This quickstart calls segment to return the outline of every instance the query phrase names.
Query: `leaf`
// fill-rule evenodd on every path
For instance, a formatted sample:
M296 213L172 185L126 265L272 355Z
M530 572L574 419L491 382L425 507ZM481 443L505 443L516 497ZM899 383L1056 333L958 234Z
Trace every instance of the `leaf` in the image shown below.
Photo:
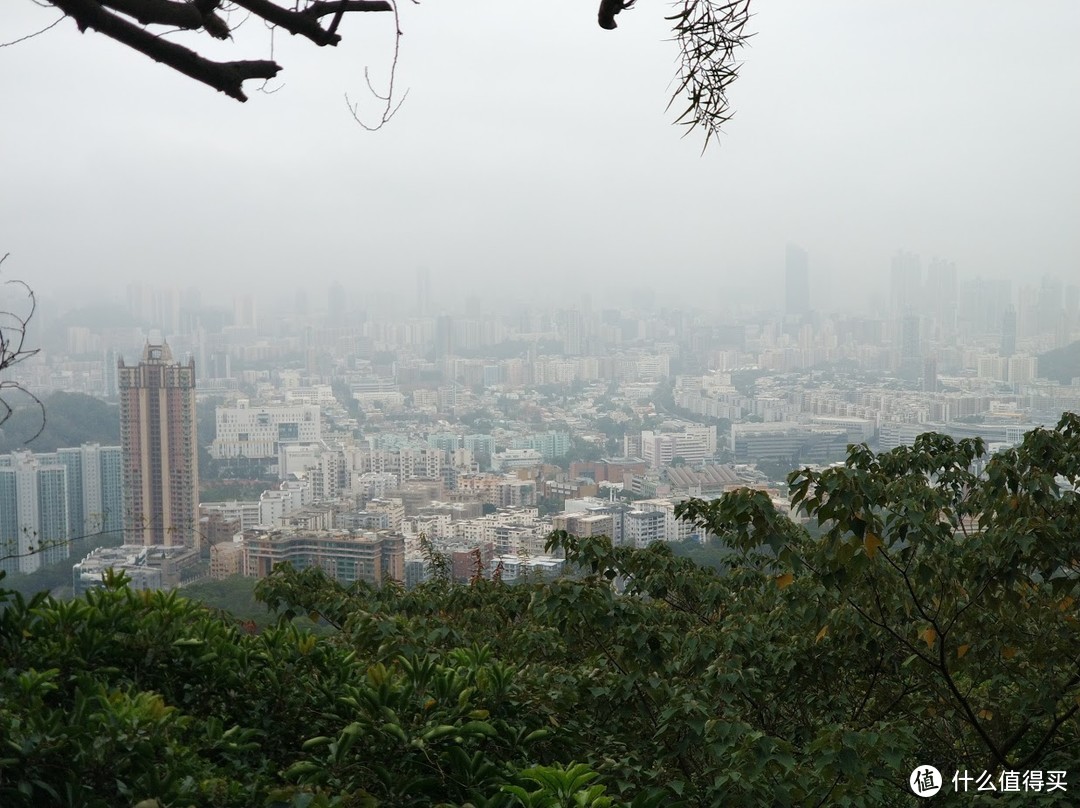
M790 586L793 581L794 577L792 573L786 573L782 575L777 576L775 580L778 588L782 590Z
M457 727L450 725L439 725L429 730L423 734L422 739L426 742L432 741L457 733Z
M920 633L919 637L925 641L929 649L933 647L937 640L938 635L935 629L931 627L928 627Z
M815 639L815 643L816 643L823 639L828 633L829 627L826 623L819 631Z
M970 644L960 645L957 649L957 658L960 659L964 657L970 648Z
M1004 647L1002 650L1002 657L1007 660L1013 658L1016 654L1018 650L1014 647Z
M483 735L489 737L496 737L498 733L491 724L483 721L470 721L459 727L459 732L463 734L474 734Z
M869 558L873 559L882 545L881 539L876 535L870 532L866 532L864 539L864 546L866 554Z

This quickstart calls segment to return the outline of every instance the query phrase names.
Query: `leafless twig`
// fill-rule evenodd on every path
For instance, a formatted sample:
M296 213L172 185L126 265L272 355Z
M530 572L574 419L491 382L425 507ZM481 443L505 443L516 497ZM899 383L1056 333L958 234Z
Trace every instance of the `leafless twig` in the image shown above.
M6 310L0 311L0 373L37 354L40 349L27 349L25 345L28 327L36 309L36 298L32 289L22 280L7 280L3 286L12 285L22 287L29 301L29 311L24 314ZM0 425L4 424L13 414L13 409L6 399L6 391L14 391L28 396L41 411L41 426L26 442L32 441L44 430L46 422L44 404L35 394L25 388L20 381L9 379L0 379ZM9 254L5 253L0 259L1 267Z
M364 76L368 89L373 96L383 102L383 108L377 123L373 124L366 123L359 114L359 102L351 102L346 92L345 101L354 120L364 129L368 131L376 131L380 129L393 118L400 108L408 94L408 89L402 94L401 98L394 104L394 86L399 58L400 46L402 34L398 6L395 1L392 9L395 27L394 51L390 67L389 78L385 95L379 93L372 84L368 66L364 70Z
M14 45L36 37L46 32L60 23L66 15L61 15L58 19L38 31L7 42L0 42L0 48Z

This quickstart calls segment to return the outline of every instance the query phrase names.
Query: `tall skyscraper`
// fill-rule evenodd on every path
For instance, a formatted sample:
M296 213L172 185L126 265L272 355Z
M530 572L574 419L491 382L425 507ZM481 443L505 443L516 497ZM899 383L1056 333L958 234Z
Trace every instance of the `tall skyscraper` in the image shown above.
M898 374L901 378L913 381L919 378L922 357L921 348L921 325L920 318L913 314L907 314L900 319L899 360Z
M455 348L454 343L454 322L451 316L443 314L436 317L435 332L435 364L441 364L454 355Z
M943 342L949 342L955 339L958 301L958 284L956 267L953 262L935 258L928 265L925 294L927 306L927 312L932 318L931 336Z
M1017 316L1015 308L1010 305L1006 309L1002 319L1002 330L1001 343L999 351L999 355L1006 358L1011 357L1015 354L1016 350L1017 336Z
M197 525L198 478L194 359L185 364L173 362L170 346L147 343L138 366L127 367L121 358L118 370L123 465L125 542L134 544L196 547L198 543Z
M796 245L789 243L786 250L785 279L785 315L804 315L810 312L810 298L808 263L808 255L806 251Z
M923 392L938 392L939 383L936 356L925 359L923 366L922 385Z
M1042 278L1037 305L1037 333L1055 334L1054 348L1064 344L1064 331L1065 317L1064 306L1065 300L1063 282L1058 278L1047 275Z
M571 309L562 313L563 319L561 333L563 344L563 353L568 356L579 356L585 354L585 322L582 313L576 309Z
M252 295L248 294L234 297L233 302L234 315L233 316L233 324L235 327L257 329L257 310L255 298Z
M1009 281L986 279L980 277L963 282L961 286L959 302L959 316L963 321L968 337L999 334L1006 309L1012 305L1012 289Z
M114 400L118 397L117 367L120 356L116 348L107 348L104 352L103 381L102 392L107 399Z
M923 294L922 266L920 257L916 254L900 250L892 258L890 294L890 308L893 315L905 315L922 311Z

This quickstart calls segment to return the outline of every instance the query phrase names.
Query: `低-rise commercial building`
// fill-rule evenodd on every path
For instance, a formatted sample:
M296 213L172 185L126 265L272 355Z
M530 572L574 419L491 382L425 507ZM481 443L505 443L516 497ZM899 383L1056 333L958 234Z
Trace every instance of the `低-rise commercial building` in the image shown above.
M184 363L173 362L170 346L163 344L147 344L138 365L128 367L121 358L118 369L125 503L124 523L126 544L198 547L198 479L194 360Z

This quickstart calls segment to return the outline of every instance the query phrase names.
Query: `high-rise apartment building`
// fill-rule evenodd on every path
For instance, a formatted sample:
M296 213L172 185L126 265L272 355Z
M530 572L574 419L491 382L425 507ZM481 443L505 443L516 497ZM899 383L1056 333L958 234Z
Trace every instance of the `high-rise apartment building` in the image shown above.
M233 298L233 305L234 314L233 319L233 325L239 328L253 329L257 329L257 311L255 299L252 295L242 295Z
M119 360L119 352L114 348L109 348L104 350L104 359L102 392L106 399L115 401L118 395L117 371L117 367Z
M979 277L964 282L960 288L958 316L963 321L968 337L979 336L990 334L1000 334L1005 312L1012 304L1013 297L1010 281L987 279Z
M103 447L97 444L85 444L76 448L61 448L54 453L36 454L24 449L0 457L0 557L9 557L0 567L13 572L32 572L47 564L69 557L72 542L81 539L116 539L122 530L121 447Z
M21 451L0 458L0 559L0 569L12 572L31 573L50 563L67 557L69 530L67 483L66 469L58 461L40 460L29 451Z
M794 244L788 243L786 253L785 276L785 314L801 316L810 312L810 306L809 274L808 267L808 256L806 251Z
M927 272L925 292L926 304L926 311L932 320L931 335L944 343L954 340L956 332L958 301L958 284L956 266L950 261L936 258L931 260Z
M999 351L999 355L1006 358L1011 357L1016 353L1017 333L1017 316L1015 308L1010 305L1006 309L1002 319L1002 330L1001 343Z
M123 476L122 449L118 446L104 446L94 443L87 443L79 447L58 449L55 454L38 455L39 459L58 462L67 468L68 510L71 537L100 535L111 540L120 536L123 529Z
M198 546L198 481L194 359L185 364L174 362L169 345L163 344L146 344L138 366L126 366L121 358L118 370L125 501L124 529L127 544Z
M910 313L905 315L900 319L899 330L899 360L897 370L898 374L901 378L913 381L919 378L922 360L922 337L921 320L919 316Z
M923 284L921 258L916 254L900 250L892 258L890 285L890 308L893 315L903 315L921 311L923 307Z
M436 317L434 346L436 364L443 364L454 355L454 333L453 320L449 315L443 314Z
M585 322L582 313L575 308L562 313L562 321L560 330L563 343L563 354L569 356L579 356L585 354Z

